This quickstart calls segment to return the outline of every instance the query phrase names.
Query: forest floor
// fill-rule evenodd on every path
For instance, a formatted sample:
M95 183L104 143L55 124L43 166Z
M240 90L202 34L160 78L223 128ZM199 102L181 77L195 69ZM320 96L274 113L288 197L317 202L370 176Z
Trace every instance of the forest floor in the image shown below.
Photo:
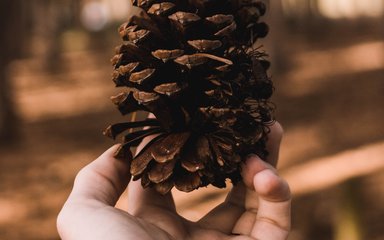
M92 52L75 52L62 55L63 70L55 73L48 73L41 68L41 59L29 59L17 61L12 65L11 72L15 90L16 105L22 119L17 144L0 147L0 239L59 239L55 225L56 217L71 189L76 173L114 143L100 133L110 123L124 120L109 101L109 96L119 93L110 80L111 67L108 60L109 56ZM285 127L285 135L281 150L280 170L288 174L290 169L321 160L339 159L339 154L362 148L372 149L376 156L384 154L384 127L382 123L384 116L384 42L376 39L363 39L358 42L331 44L316 46L289 53L289 62L284 71L273 76L276 88L274 100L277 106L277 118ZM291 239L317 239L321 240L332 239L337 223L334 209L340 208L341 190L353 175L354 190L358 192L359 202L357 206L365 239L383 240L384 194L384 167L349 176L309 192L300 192L294 200L294 221ZM187 195L175 191L179 211L189 219L195 220L224 198L226 190L207 188ZM333 176L343 171L342 167L319 174ZM118 205L122 208L126 208L127 203L124 197ZM310 174L313 169L308 165Z

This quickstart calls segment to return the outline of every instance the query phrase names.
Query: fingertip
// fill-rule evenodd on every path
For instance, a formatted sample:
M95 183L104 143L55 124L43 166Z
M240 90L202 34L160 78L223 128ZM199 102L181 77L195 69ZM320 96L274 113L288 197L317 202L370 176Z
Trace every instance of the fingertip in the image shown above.
M276 136L276 138L281 139L283 135L284 131L284 129L281 124L277 121L275 121L272 125L271 123L270 130L272 135Z
M114 151L118 149L121 145L120 143L116 144L115 144L108 149L107 151L112 150L110 151Z
M262 199L273 202L281 202L289 200L291 197L290 189L288 184L285 180L278 176L275 172L270 169L266 169L259 172L255 175L253 179L253 183L255 190Z
M254 154L250 154L245 161L245 162L242 167L242 173L243 181L246 187L252 190L254 190L254 186L253 181L255 175L259 172L264 170L265 169L273 169L273 167L269 164L264 161L258 156Z
M116 144L112 146L104 152L101 156L107 156L111 157L116 158L115 155L118 150L121 146L121 144Z
M129 160L130 158L131 157L126 158L122 158L116 157L117 152L119 151L122 145L120 144L115 144L104 152L104 153L97 158L93 163L89 164L90 167L96 168L101 171L104 169L107 170L111 169L112 170L117 173L124 175L124 176L129 175L129 161L118 161L121 160ZM110 161L112 160L118 160L116 161Z

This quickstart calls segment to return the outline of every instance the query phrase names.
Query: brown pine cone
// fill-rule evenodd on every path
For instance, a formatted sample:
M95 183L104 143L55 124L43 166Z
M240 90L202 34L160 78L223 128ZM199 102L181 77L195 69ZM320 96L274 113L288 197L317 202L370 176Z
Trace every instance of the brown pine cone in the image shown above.
M254 48L257 39L266 36L268 29L267 25L258 19L265 14L266 7L262 2L255 0L134 0L129 20L119 28L120 35L125 42L116 49L116 55L111 59L114 66L113 79L117 87L125 88L123 92L111 98L123 115L138 111L144 111L155 114L156 118L143 121L121 123L109 126L104 133L113 138L127 130L140 127L147 127L147 129L131 132L124 136L122 144L116 155L127 159L131 164L131 172L135 180L140 179L144 187L153 187L162 194L169 192L173 187L186 192L211 184L221 188L226 186L225 180L229 178L234 184L240 180L240 164L248 153L255 153L264 159L267 154L265 146L268 129L268 123L272 121L272 108L268 101L273 91L272 83L266 72L270 62L265 60L266 54ZM143 138L155 134L159 135L131 160L130 149L138 145Z

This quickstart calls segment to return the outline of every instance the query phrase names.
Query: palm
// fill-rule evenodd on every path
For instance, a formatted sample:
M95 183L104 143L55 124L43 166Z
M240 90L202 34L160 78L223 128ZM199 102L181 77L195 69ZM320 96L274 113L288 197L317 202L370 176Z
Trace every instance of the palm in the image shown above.
M239 184L232 189L223 203L217 206L203 218L196 222L189 221L177 214L174 201L171 193L163 196L151 189L142 189L139 182L130 182L128 196L129 206L128 213L113 207L129 180L129 170L124 162L109 159L115 148L112 148L80 172L77 177L74 188L58 219L58 228L62 239L154 239L158 240L205 239L255 239L282 240L286 238L290 227L290 215L289 211L290 201L289 189L285 182L275 174L272 167L254 156L244 164L242 173L244 183ZM277 162L278 146L281 136L281 132L273 126L269 140L270 155L268 161L273 164Z

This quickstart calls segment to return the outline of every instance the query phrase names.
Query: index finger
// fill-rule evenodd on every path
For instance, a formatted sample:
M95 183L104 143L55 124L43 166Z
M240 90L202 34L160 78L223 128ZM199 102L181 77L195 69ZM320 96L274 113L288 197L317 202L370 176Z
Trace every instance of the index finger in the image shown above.
M270 125L270 132L268 135L268 139L266 144L266 148L268 152L268 155L266 161L273 166L276 167L278 162L280 145L282 139L283 133L283 129L280 123L276 121Z
M269 129L268 138L266 144L266 148L268 153L267 158L264 160L275 168L278 162L280 145L282 139L283 133L283 128L279 122L276 121L269 125ZM254 186L253 185L253 181L254 177L260 170L260 164L251 164L253 157L249 157L247 163L243 165L242 174L244 185L249 189L253 190Z

